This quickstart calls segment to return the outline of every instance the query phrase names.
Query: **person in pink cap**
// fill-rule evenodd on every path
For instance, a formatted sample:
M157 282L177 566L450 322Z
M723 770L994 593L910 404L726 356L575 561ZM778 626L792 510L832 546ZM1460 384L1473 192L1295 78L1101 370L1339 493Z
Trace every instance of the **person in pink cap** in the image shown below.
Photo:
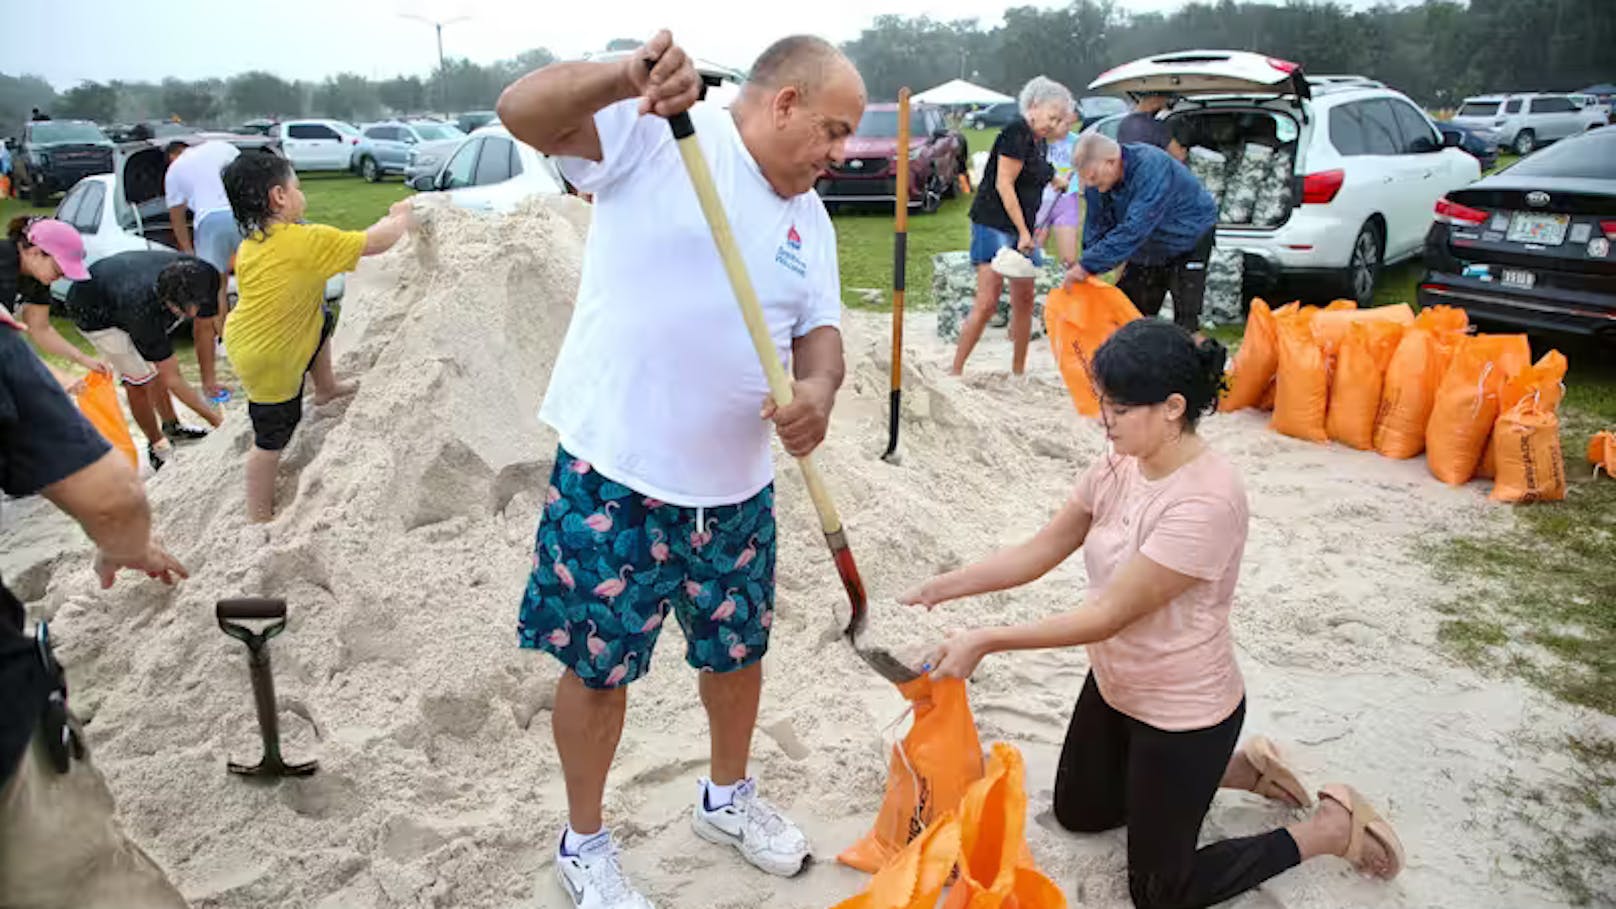
M64 276L73 282L88 278L83 241L76 229L60 220L26 217L12 219L0 244L0 307L27 327L29 336L40 350L78 364L87 369L111 375L112 366L82 352L59 334L49 320L51 299L50 284Z

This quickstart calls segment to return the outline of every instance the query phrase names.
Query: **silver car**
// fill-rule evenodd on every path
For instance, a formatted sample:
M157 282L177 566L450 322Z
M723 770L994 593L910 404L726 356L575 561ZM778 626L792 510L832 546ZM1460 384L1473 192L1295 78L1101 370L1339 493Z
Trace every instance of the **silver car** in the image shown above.
M1479 96L1466 99L1450 122L1479 133L1484 137L1523 156L1543 144L1568 137L1605 124L1607 119L1599 110L1578 105L1566 94L1523 93Z

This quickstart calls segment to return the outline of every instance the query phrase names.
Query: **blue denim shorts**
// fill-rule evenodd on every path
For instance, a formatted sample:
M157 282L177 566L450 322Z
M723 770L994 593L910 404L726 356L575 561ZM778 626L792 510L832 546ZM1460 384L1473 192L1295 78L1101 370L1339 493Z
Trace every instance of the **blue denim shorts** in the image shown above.
M239 226L230 210L221 209L209 213L197 221L194 227L194 244L197 257L211 264L220 274L222 282L228 279L230 261L243 239Z
M1016 234L971 222L970 259L972 265L990 264L1000 248L1016 249L1018 239ZM1029 256L1034 265L1041 268L1044 264L1043 251L1035 248Z

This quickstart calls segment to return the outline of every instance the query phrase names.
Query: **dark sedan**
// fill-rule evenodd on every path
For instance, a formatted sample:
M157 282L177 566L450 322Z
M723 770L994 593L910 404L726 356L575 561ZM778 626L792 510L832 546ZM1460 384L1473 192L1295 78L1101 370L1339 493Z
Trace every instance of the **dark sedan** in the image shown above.
M1444 196L1435 207L1435 221L1424 245L1427 273L1417 293L1422 305L1441 303L1460 306L1479 322L1496 323L1532 331L1564 332L1595 336L1616 344L1616 143L1616 128L1588 132L1551 145L1501 172Z
M1484 174L1497 165L1499 150L1496 139L1463 126L1447 122L1436 123L1444 138L1477 159ZM1456 139L1449 139L1450 135Z

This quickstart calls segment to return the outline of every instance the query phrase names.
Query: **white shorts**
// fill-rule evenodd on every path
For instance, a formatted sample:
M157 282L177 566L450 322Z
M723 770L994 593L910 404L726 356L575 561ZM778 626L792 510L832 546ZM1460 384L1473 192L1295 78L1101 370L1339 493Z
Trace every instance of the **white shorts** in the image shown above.
M110 363L124 384L130 386L145 386L158 377L157 369L139 353L130 336L123 330L116 327L102 330L83 332L84 336L91 342L102 359Z

